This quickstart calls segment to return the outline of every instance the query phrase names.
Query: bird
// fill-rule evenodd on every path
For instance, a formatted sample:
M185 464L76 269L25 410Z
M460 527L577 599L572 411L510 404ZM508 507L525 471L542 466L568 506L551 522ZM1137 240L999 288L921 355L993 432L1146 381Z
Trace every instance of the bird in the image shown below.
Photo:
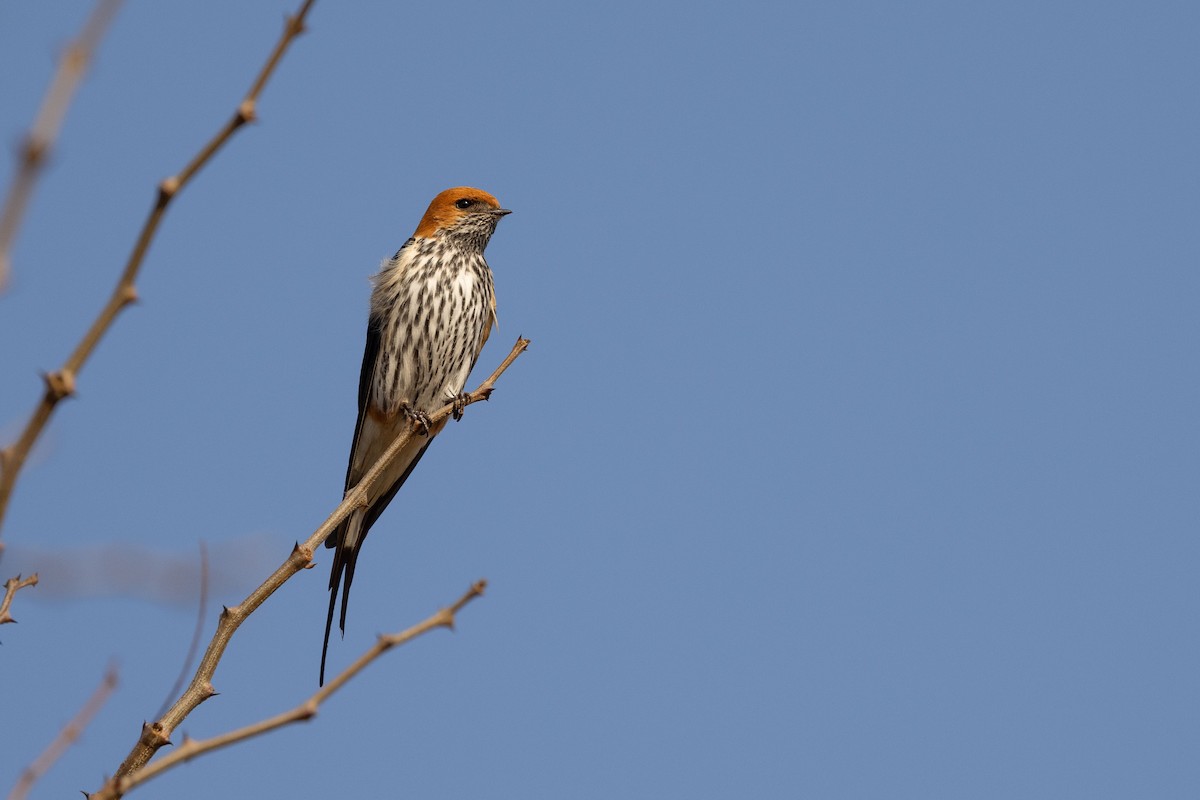
M357 508L326 538L325 547L335 549L329 582L330 598L320 666L320 685L324 684L329 639L340 585L342 602L338 626L344 636L348 596L364 538L414 469L447 419L431 424L429 414L449 403L455 403L454 417L460 419L465 402L465 383L497 319L493 276L483 253L500 219L509 213L491 193L472 187L454 187L436 194L413 234L373 278L365 346L358 389L358 411L343 491L349 493L407 426L418 431L373 486L364 505Z

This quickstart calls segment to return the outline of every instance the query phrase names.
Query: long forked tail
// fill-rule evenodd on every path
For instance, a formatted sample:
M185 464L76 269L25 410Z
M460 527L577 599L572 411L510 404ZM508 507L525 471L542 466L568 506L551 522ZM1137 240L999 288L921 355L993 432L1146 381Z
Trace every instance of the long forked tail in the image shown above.
M393 482L389 489L367 507L355 510L325 542L326 547L335 549L329 584L330 598L321 659L320 682L323 686L328 647L339 586L342 590L342 603L338 626L344 635L349 590L353 579L355 566L362 544L371 528L405 482L427 449L433 438L446 423L445 418L431 429L427 439L417 441L407 462L402 455L400 462L406 464L399 478Z
M349 593L362 540L361 531L364 512L360 509L354 512L331 538L337 537L329 584L330 596L321 657L319 685L323 685L329 641L338 594L339 585L341 585L341 611L339 619L339 628L344 635Z

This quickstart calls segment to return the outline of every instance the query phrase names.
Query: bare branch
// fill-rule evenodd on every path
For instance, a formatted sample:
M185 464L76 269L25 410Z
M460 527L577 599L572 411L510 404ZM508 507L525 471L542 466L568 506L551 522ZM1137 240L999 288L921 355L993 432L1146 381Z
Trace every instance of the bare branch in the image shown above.
M315 0L305 0L297 14L288 18L282 35L250 89L231 118L177 175L164 179L160 184L156 200L143 226L112 295L74 351L58 371L44 376L46 385L42 398L17 441L0 452L0 528L18 474L34 444L60 401L74 393L76 377L120 312L138 297L135 282L146 254L170 202L241 126L256 118L256 104L260 93L291 42L304 31L304 18Z
M29 578L22 580L19 574L15 577L7 580L4 585L5 592L3 598L0 602L0 624L17 622L10 614L10 607L16 592L20 589L37 585L39 579L37 573L33 573Z
M65 50L33 124L19 149L17 170L0 214L0 293L5 289L10 273L11 250L37 180L48 159L69 106L99 42L120 5L120 0L99 0L81 33Z
M365 503L370 488L397 457L407 442L420 433L420 423L414 423L411 427L399 434L382 456L328 517L305 542L296 544L286 560L239 604L222 610L216 631L201 659L191 683L171 708L157 722L144 724L138 741L112 778L93 798L121 798L124 780L141 771L160 748L170 743L170 736L183 720L200 704L216 694L212 678L229 642L242 623L278 589L296 573L311 566L314 552L347 516L357 507ZM500 366L474 391L461 400L449 403L429 416L429 423L433 425L450 416L457 409L489 398L498 379L531 342L520 337ZM335 688L341 684L336 681L326 686Z
M252 738L292 723L307 721L315 717L321 704L373 661L392 648L402 645L434 629L441 627L453 629L457 612L473 599L482 595L487 582L479 579L454 605L442 609L420 623L402 632L378 637L377 642L344 671L295 708L259 722L208 739L196 740L185 735L182 744L160 759L121 780L113 788L116 796L120 796L163 772L208 752ZM92 796L96 798L103 796L103 792Z
M9 795L8 800L23 800L33 785L77 739L117 686L118 676L115 666L110 665L106 671L101 683L73 719L63 728L52 742L23 772Z

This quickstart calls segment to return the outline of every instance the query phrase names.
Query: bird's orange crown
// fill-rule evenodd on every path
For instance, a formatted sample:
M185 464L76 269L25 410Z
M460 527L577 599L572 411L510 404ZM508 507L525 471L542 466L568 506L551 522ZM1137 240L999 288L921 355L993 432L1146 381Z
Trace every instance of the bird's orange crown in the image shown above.
M481 204L491 209L500 209L499 200L487 192L473 187L454 187L441 192L432 200L414 234L415 237L431 237L440 229L454 224L474 210L479 210L477 204ZM467 204L461 208L464 200Z

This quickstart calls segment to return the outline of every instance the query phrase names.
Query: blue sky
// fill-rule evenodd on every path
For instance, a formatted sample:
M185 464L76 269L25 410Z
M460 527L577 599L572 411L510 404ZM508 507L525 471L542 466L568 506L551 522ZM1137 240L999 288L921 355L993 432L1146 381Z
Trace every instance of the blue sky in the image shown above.
M214 553L213 603L236 603L322 521L338 500L353 426L369 276L411 233L430 198L448 185L479 185L512 209L489 246L501 317L475 378L483 378L520 334L534 340L491 399L441 436L365 545L345 637L331 646L331 670L455 598L479 576L492 583L451 634L439 632L375 664L309 722L195 761L139 790L141 796L1039 798L1193 797L1200 784L1199 542L1200 156L1195 83L1200 12L1193 3L552 4L319 4L260 102L261 122L241 133L174 203L138 282L142 300L116 323L22 476L4 528L3 574L41 570L44 584L19 596L16 625L1 629L0 785L9 785L117 660L122 688L36 796L91 789L118 765L172 684L193 629L198 541ZM161 178L177 170L233 110L274 41L289 3L157 4L134 0L123 8L77 98L14 254L14 285L0 300L0 433L13 437L41 391L37 372L59 366L111 289ZM206 737L287 709L315 690L329 559L314 568L290 581L240 630L215 677L218 691L182 727ZM79 29L89 4L22 2L0 9L0 135L14 143L33 116L60 46Z

